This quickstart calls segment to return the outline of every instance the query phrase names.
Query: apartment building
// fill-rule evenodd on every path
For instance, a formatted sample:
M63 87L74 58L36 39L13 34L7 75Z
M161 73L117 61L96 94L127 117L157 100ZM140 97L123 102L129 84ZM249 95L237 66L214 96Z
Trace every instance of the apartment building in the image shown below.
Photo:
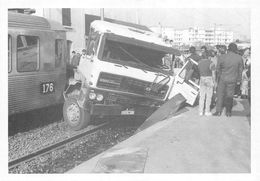
M217 28L210 28L208 29L196 27L185 29L180 30L166 27L164 28L160 28L152 27L151 29L159 34L161 31L162 37L166 37L169 39L173 40L174 44L174 45L178 46L185 45L196 45L200 44L211 45L213 46L218 44L222 44L226 45L232 42L233 42L233 33L234 32L223 29Z

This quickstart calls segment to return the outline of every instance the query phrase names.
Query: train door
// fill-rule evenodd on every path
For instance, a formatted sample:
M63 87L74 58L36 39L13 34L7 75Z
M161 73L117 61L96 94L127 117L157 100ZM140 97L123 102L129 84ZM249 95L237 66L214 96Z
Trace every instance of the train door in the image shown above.
M176 74L174 82L174 87L173 85L172 91L169 97L170 98L179 93L183 95L185 98L187 103L191 105L194 105L199 93L199 78L197 66L198 64L194 60L190 59L187 60L187 61L178 73Z
M56 93L55 93L57 97L55 98L59 97L59 99L62 99L63 97L61 93L63 92L65 87L66 81L66 68L68 56L67 58L67 52L66 39L63 38L65 37L59 37L61 36L57 37L56 38L54 44L54 56L55 58L54 63L55 71L54 71L56 75L53 77L54 81L53 79L56 89Z

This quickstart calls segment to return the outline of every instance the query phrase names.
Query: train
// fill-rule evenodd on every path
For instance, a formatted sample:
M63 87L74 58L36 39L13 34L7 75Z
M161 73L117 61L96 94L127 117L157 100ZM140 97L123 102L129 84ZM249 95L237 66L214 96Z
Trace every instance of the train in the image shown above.
M66 74L67 70L67 64L69 57L69 42L66 38L66 31L62 25L57 22L45 19L46 18L19 13L8 12L8 116L46 107L64 102L63 93L67 80Z

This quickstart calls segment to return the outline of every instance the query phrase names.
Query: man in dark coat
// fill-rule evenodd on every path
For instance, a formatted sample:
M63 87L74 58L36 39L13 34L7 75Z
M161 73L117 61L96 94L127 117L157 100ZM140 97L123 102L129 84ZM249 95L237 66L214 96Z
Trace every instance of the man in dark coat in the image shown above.
M72 64L73 68L78 68L76 67L80 64L79 63L81 56L78 52L77 54L73 55L72 60Z
M216 112L212 115L219 116L220 116L222 112L223 106L223 102L225 99L226 111L226 116L230 117L233 105L233 99L235 88L237 84L240 84L242 76L243 66L243 61L241 56L237 54L236 55L237 49L237 45L233 43L230 43L228 47L228 53L220 56L218 61L217 64L218 80L217 95L217 99Z

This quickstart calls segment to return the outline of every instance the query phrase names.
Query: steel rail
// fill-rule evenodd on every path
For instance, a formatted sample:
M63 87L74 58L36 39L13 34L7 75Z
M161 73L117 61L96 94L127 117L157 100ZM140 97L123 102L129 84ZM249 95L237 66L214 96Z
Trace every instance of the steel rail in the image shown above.
M108 123L110 122L99 125L92 129L82 133L76 135L72 137L54 144L50 146L49 146L37 151L30 154L14 160L9 162L8 163L8 169L11 169L15 167L24 162L27 162L32 160L36 158L37 157L50 153L50 152L58 149L69 143L76 141L81 138L83 137L94 133L100 129L105 127L110 124Z

